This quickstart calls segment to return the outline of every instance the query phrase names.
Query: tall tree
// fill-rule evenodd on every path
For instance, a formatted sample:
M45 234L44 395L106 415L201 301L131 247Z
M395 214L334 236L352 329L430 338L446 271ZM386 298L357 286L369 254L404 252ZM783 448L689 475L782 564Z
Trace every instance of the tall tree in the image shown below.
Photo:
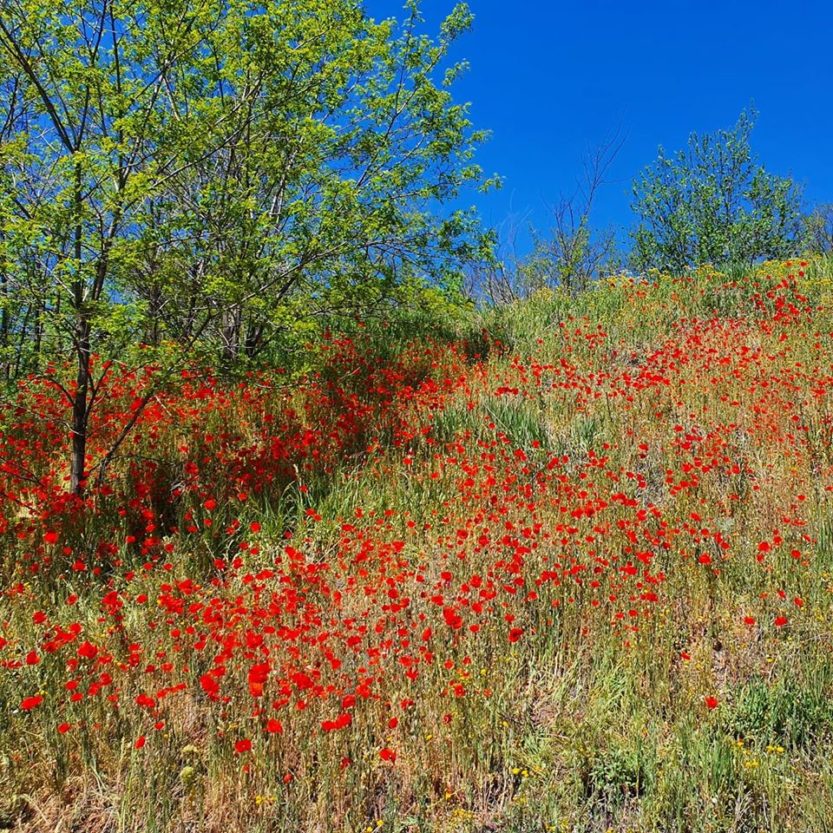
M532 241L532 251L523 255L518 254L516 244L520 221L510 216L500 230L501 245L498 257L485 257L473 267L469 280L472 294L484 293L495 305L510 302L541 289L559 287L573 294L585 290L593 280L614 271L619 263L614 230L594 228L592 222L593 209L600 189L604 186L608 172L625 140L617 129L609 138L585 154L581 173L571 194L561 196L555 204L545 204L551 221L543 232L530 224L529 231Z
M755 114L743 111L733 129L705 135L691 134L686 149L669 156L660 148L657 160L644 171L633 187L634 201L632 206L640 221L634 235L633 259L635 268L641 271L653 268L679 273L698 264L750 263L762 258L778 258L792 254L798 242L801 228L800 192L793 180L768 173L752 154L749 137L754 126Z
M74 380L59 383L71 409L70 487L80 493L91 468L87 455L91 416L109 364L95 359L118 358L135 341L176 342L180 359L205 346L230 364L256 353L300 317L375 297L404 273L425 272L450 280L483 241L472 212L439 210L467 185L483 182L472 155L483 134L471 129L465 106L453 103L449 87L463 66L445 66L451 44L472 22L466 6L456 6L434 40L422 33L418 3L409 3L405 25L368 18L357 0L0 0L0 82L13 90L0 117L0 174L12 195L0 202L0 291L9 296L3 310L36 309L42 333L35 355L74 360ZM1 335L7 345L13 326L4 318ZM15 324L28 342L33 325Z

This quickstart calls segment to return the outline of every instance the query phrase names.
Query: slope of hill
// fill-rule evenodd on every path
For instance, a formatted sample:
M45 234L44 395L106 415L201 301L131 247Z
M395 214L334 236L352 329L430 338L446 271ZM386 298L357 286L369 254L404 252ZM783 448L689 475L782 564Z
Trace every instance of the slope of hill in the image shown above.
M550 292L484 315L480 337L453 342L389 344L384 360L362 341L334 337L322 350L321 370L291 381L272 373L230 383L194 368L161 392L144 412L108 478L83 500L65 493L60 392L50 375L22 384L15 408L3 412L0 533L5 591L0 599L0 775L3 824L34 830L77 830L622 831L824 830L833 816L833 765L826 750L833 734L833 303L819 263L769 264L738 281L704 270L687 279L613 280L575 298ZM107 446L155 371L112 376L91 452Z

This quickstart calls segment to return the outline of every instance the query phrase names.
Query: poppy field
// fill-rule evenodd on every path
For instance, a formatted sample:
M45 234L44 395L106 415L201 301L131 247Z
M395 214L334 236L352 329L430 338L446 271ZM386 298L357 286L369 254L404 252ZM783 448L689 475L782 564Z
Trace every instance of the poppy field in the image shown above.
M229 377L194 365L160 384L100 478L93 467L82 497L67 489L66 370L55 366L23 380L0 414L0 826L22 830L287 831L825 831L833 826L833 315L824 263L795 260L764 265L742 279L700 270L688 278L611 279L578 296L550 291L474 316L456 337L385 342L368 330L326 334L303 371L276 369ZM159 369L112 365L105 373L86 453L94 464L127 426Z

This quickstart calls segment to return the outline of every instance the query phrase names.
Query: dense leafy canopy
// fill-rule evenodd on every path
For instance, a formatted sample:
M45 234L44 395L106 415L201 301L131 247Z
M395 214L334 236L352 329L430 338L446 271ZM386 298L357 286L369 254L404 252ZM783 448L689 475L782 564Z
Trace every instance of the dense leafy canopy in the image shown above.
M472 130L465 106L454 102L449 88L464 65L445 66L450 45L471 23L471 13L461 3L444 22L436 40L423 34L418 3L410 3L405 22L370 20L357 0L175 0L3 0L0 18L0 186L0 243L3 315L0 349L7 378L72 356L78 368L75 389L66 393L74 409L72 429L80 456L98 383L92 371L92 355L120 359L129 347L144 343L164 351L167 366L198 351L231 367L266 353L276 341L296 339L316 318L362 312L427 282L453 286L464 262L489 247L472 213L457 208L461 188L484 184L472 153L485 134ZM75 482L85 474L80 461L73 469Z
M770 175L755 158L750 148L750 134L754 125L754 114L743 112L733 129L705 135L692 134L685 149L668 156L661 147L657 159L634 184L634 210L641 221L634 234L633 262L639 272L653 268L679 273L699 264L754 263L757 259L787 257L796 252L801 228L800 194L792 179Z

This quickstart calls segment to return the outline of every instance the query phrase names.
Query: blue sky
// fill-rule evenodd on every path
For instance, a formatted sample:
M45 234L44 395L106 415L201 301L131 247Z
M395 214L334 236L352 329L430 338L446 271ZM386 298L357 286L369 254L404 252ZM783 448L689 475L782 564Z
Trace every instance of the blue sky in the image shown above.
M467 57L472 67L455 88L456 99L471 102L474 125L492 130L492 138L478 156L484 169L504 176L503 190L475 199L486 223L500 225L513 215L546 227L546 204L573 190L583 155L618 129L625 140L597 202L594 224L623 228L631 224L630 184L639 171L656 157L658 144L670 151L683 147L691 131L706 132L733 126L741 110L753 103L759 114L752 140L753 149L770 172L792 176L804 186L808 205L833 199L833 3L761 0L736 2L630 2L513 0L468 0L475 17L474 28L457 45L455 57ZM452 0L423 0L423 11L433 31L453 4ZM401 16L401 0L368 0L367 10L376 17Z

